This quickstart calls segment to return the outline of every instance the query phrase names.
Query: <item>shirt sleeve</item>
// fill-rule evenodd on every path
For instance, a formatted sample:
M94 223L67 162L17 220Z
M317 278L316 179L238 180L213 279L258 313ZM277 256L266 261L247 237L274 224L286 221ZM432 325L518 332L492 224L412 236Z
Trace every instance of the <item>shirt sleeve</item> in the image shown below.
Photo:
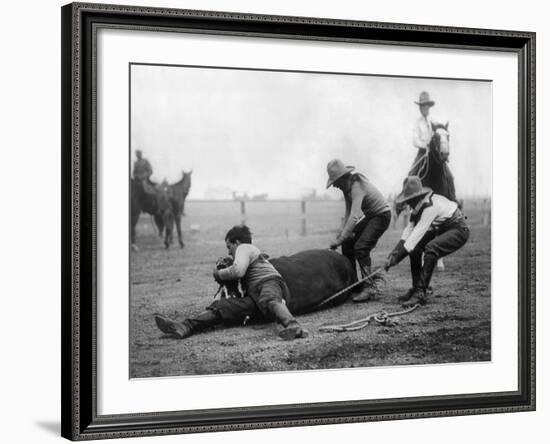
M223 281L229 281L242 278L246 273L247 269L250 264L253 252L252 253L252 249L246 248L246 244L242 244L236 249L234 261L231 266L226 268L219 271L219 278Z
M354 227L356 223L356 219L360 218L363 214L361 207L363 199L365 196L365 194L358 183L353 183L351 190L351 207L346 221L340 236L341 239L345 239L351 236Z
M416 246L424 236L431 226L433 221L437 218L437 210L435 206L431 206L426 208L425 208L421 215L420 219L414 226L406 238L402 237L402 240L405 240L404 248L410 253ZM402 234L405 235L405 230Z
M415 226L413 222L409 221L409 222L405 228L404 229L401 236L401 240L405 240L409 237L413 230Z

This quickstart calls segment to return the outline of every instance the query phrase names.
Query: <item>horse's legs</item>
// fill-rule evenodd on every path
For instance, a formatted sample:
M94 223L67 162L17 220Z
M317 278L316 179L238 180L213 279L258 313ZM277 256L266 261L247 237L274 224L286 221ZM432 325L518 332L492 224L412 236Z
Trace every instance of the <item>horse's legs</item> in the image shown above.
M174 218L171 210L165 210L163 213L163 217L165 232L165 241L164 239L165 248L168 249L172 243L173 239L173 232Z
M162 237L164 229L164 224L162 215L156 213L153 217L154 217L154 221L156 226L158 230L159 237Z
M175 217L175 221L178 238L179 244L182 249L184 247L184 243L182 238L181 221L181 214L176 214Z
M130 228L131 246L132 251L138 251L138 248L136 242L136 227L140 214L140 210L135 208L133 204L131 211L131 224Z

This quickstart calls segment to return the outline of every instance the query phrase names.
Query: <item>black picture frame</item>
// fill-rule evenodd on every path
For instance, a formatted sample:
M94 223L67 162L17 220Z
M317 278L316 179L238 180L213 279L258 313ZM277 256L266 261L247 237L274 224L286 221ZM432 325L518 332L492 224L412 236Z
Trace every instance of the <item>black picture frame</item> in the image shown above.
M62 79L62 305L62 437L79 440L278 427L524 411L535 410L535 33L525 32L295 17L275 16L78 3L73 3L62 7ZM517 237L519 246L518 289L518 391L459 395L251 407L101 416L97 414L96 347L96 223L97 211L96 188L95 81L94 77L95 31L98 27L146 28L150 30L189 31L262 37L304 39L493 51L507 51L517 55L519 70L518 208L519 226Z

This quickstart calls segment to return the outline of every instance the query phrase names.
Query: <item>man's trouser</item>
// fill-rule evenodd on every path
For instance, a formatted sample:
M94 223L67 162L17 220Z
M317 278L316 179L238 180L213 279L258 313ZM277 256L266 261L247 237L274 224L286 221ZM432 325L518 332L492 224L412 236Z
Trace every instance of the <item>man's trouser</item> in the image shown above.
M358 262L363 273L366 269L370 270L371 262L370 252L374 249L379 239L390 225L391 219L391 213L388 209L388 211L368 219L364 219L356 225L353 237L345 240L342 244L342 254L347 257L350 261L354 269L356 269L356 259Z
M425 290L429 287L432 275L438 259L448 255L459 249L465 244L469 237L469 229L461 217L458 221L447 225L438 230L432 230L426 233L414 250L409 253L413 287ZM422 258L424 263L422 265Z
M275 320L286 327L290 322L294 322L295 318L291 314L286 306L284 296L288 290L284 281L280 278L269 278L259 283L253 292L242 298L234 298L220 299L215 301L208 307L206 311L215 312L219 318L218 322L222 321L231 324L243 324L246 319L250 320L261 319L274 321ZM199 319L193 318L186 320L187 324L194 329L206 325Z

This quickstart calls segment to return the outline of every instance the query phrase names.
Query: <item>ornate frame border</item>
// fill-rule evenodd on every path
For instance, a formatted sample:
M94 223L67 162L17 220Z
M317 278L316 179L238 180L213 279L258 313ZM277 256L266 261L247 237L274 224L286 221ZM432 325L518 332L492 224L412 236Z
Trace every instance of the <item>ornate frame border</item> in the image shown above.
M62 328L62 436L72 440L81 440L327 424L535 410L535 33L526 32L295 17L79 3L73 3L62 7L62 129ZM179 32L196 32L276 38L306 39L513 52L517 54L519 70L519 132L518 147L519 169L518 197L519 229L519 320L518 338L519 378L518 391L510 392L365 401L353 401L262 407L97 416L96 367L96 220L95 59L96 29L103 27Z

